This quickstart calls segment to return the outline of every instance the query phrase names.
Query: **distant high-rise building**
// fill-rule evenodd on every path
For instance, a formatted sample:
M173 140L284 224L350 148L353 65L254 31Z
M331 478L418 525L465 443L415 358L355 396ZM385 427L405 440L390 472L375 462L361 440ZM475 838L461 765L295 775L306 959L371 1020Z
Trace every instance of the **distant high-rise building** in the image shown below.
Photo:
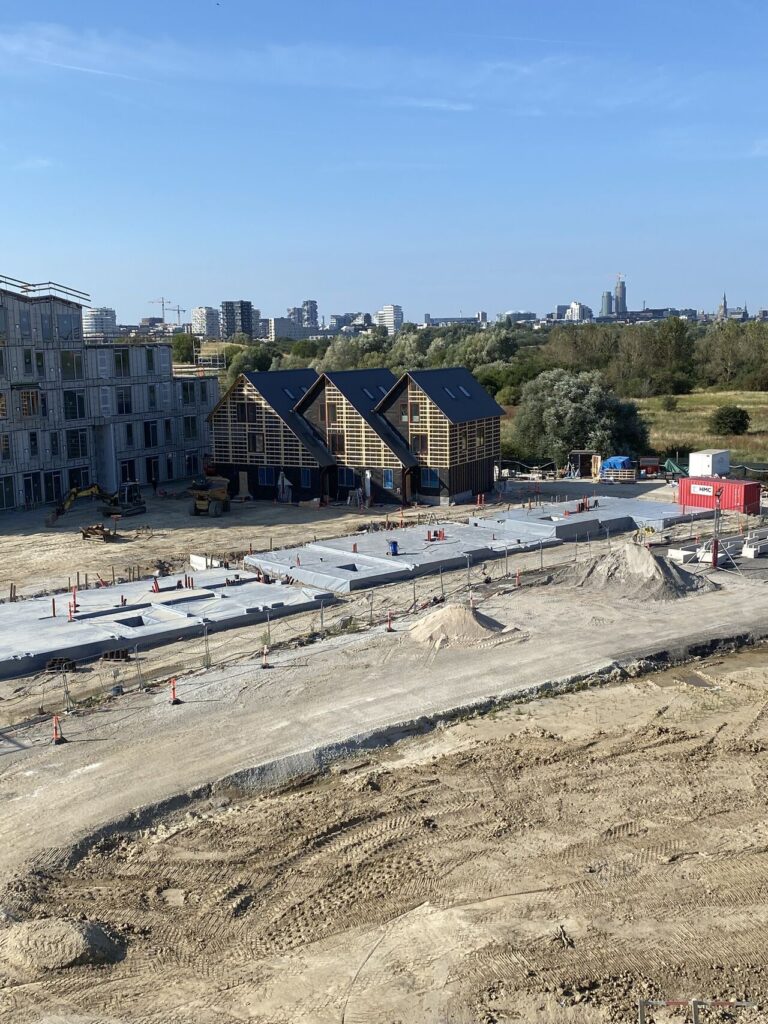
M302 326L311 330L318 330L318 305L316 300L310 300L303 301L302 310Z
M614 311L617 316L624 316L627 312L626 289L626 284L622 276L618 274L615 290L615 296Z
M403 312L401 306L389 304L382 307L376 314L375 320L378 325L386 327L389 335L395 334L402 327L403 321Z
M85 307L82 312L83 336L87 341L108 341L117 337L118 333L115 310L108 307Z
M219 311L213 307L205 306L200 306L192 309L192 322L191 329L193 334L202 338L209 339L218 339L220 336L220 324Z
M593 315L592 309L584 304L577 301L573 301L566 310L564 319L569 322L584 322L592 319Z
M552 315L552 319L557 320L564 320L569 307L567 304L557 304Z
M254 335L254 320L258 321L260 317L260 310L255 310L251 302L246 300L238 300L236 301L223 301L221 305L220 328L221 338L226 339L235 334L245 334L251 339Z
M300 340L306 338L310 332L300 324L295 323L295 321L286 317L287 318L269 318L267 321L267 340L273 342L280 338L292 340Z
M602 317L609 317L613 315L613 294L607 290L602 293L601 314Z
M286 313L286 319L287 319L297 326L302 326L303 320L303 312L302 307L288 307ZM281 317L276 319L282 319Z

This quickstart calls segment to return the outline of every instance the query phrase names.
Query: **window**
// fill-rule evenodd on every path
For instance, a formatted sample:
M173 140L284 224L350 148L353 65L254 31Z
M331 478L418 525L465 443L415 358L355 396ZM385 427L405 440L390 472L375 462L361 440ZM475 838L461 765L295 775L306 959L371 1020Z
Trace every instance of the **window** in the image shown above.
M420 411L419 404L415 402L410 402L410 422L417 424L420 422Z
M131 387L117 387L116 392L117 412L119 415L132 414L132 391Z
M265 449L264 433L249 431L248 434L248 452L254 454L263 454Z
M87 431L84 429L66 430L66 444L67 458L71 459L82 458L86 458L88 454Z
M407 403L400 403L399 409L400 419L401 423L408 423L408 407Z
M460 385L459 386L459 391L466 397L471 397L470 393L464 386Z
M149 385L147 395L148 393L148 406L149 410L156 410L157 406L157 390L156 385Z
M286 395L292 400L295 400L295 396L293 392L289 389L285 387L284 386L283 390Z
M383 469L383 488L389 491L393 490L394 486L394 473L393 469Z
M260 486L269 486L274 485L275 480L274 469L273 467L258 467L258 482Z
M326 411L326 405L322 402L319 407L319 420L321 424L325 425L327 420Z
M329 425L337 423L338 419L338 409L336 404L328 402L327 405L327 422Z
M73 420L86 418L85 390L65 390L63 393L64 420Z
M172 424L171 419L164 419L164 426L165 444L168 445L172 444L173 437Z
M411 449L416 454L426 454L428 450L428 435L419 433L421 434L413 434L411 437Z
M31 337L31 316L29 310L21 310L19 314L19 331L21 339L27 339Z
M146 359L146 369L148 374L153 374L155 371L155 354L154 349L148 347L145 349Z
M45 362L44 353L36 350L35 355L35 368L37 379L44 379L45 375Z
M456 398L455 394L451 391L451 389L446 386L444 386L443 390L447 393L450 398L454 399Z
M374 395L373 394L369 389L364 387L362 390L367 397L372 400L374 399Z
M60 453L59 433L55 431L50 433L49 437L50 453L52 457L59 457Z
M116 348L114 351L115 377L126 377L130 376L130 352L128 348Z
M308 468L301 468L300 480L301 488L304 489L309 489L311 486L311 470Z
M31 349L23 349L23 372L25 376L31 376L33 371L33 353Z
M125 423L125 448L133 448L134 444L134 434L133 423Z
M479 425L476 429L476 443L477 447L483 447L485 444L485 428Z
M5 376L5 352L3 348L0 348L0 374ZM0 345L4 344L0 339ZM4 312L0 308L0 313Z
M77 315L69 314L57 314L56 318L56 322L58 337L60 341L70 341L79 336L79 327Z
M153 480L158 484L160 477L159 462L159 458L155 456L145 458L145 465L146 481L151 484Z
M144 424L144 446L150 448L158 446L158 428L157 421L146 421Z
M50 503L61 500L63 494L61 472L47 472L43 474L44 484L44 499L46 503Z
M200 399L201 403L206 403L208 396L208 389L207 384L209 383L205 380L199 380L199 391Z
M11 452L10 435L6 434L0 434L0 461L10 461L11 457Z
M0 418L2 419L7 418L7 399L4 394L0 394Z
M68 483L69 489L81 489L89 486L90 480L89 471L87 467L81 467L68 470Z
M0 477L0 508L5 509L10 509L14 507L13 476Z
M134 482L136 479L135 464L135 460L131 459L129 460L125 460L120 463L120 471L121 483L125 483Z
M440 485L438 470L425 467L422 467L421 472L421 486L425 489L437 489Z
M51 313L41 312L40 316L41 328L41 339L45 342L51 342L53 339L53 323Z
M197 452L189 452L184 455L185 463L185 476L194 476L198 474L199 470L199 456Z
M247 406L245 402L236 402L236 416L237 422L244 423L247 421Z
M333 454L344 454L345 450L345 438L343 432L339 431L331 431L328 435L328 439L330 450Z
M467 451L467 439L466 428L458 435L458 448L460 456L466 455Z
M183 436L185 440L196 439L198 435L197 430L197 420L195 416L185 416L183 420Z
M382 395L382 396L386 396L388 392L387 393L387 389L383 386L379 384L378 389Z
M184 381L182 384L182 404L187 405L194 405L195 401L195 381Z
M340 466L338 469L338 483L340 487L351 487L355 486L356 480L356 476L354 470L350 467Z
M61 352L60 355L61 375L63 381L84 380L83 363L83 359L82 354L73 352Z
M25 417L36 416L40 414L40 409L41 405L40 398L40 392L36 390L22 390L20 393L21 411L21 415Z
M7 339L7 311L4 307L0 307L0 342L6 343Z
M29 434L29 443L30 457L35 458L39 456L39 444L37 431L31 431Z

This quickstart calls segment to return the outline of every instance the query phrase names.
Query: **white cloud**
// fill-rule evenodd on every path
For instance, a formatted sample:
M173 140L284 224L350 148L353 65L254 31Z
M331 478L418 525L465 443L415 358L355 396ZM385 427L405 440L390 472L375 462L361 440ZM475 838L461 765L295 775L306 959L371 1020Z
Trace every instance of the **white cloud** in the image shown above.
M18 161L13 165L16 170L32 171L37 170L43 170L54 166L55 161L42 157L28 157Z
M388 105L401 107L452 113L461 113L474 111L475 107L472 103L444 99L408 97L393 97L386 101Z

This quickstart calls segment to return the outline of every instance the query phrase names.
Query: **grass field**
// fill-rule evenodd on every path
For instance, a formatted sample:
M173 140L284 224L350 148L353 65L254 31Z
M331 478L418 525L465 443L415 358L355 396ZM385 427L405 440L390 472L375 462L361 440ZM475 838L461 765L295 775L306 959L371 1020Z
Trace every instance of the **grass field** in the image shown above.
M675 450L696 450L708 448L730 448L734 462L768 462L768 392L713 392L707 391L678 396L677 410L667 411L662 408L663 399L658 397L635 400L649 426L651 444L654 450L671 452L673 459ZM721 405L737 405L747 409L751 418L750 430L742 436L714 435L708 431L707 422L710 414Z

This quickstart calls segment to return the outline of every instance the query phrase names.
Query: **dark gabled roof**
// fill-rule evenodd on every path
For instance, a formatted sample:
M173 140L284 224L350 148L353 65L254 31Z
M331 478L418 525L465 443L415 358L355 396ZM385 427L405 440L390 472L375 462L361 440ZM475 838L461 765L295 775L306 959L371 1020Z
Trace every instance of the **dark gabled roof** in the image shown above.
M466 368L460 367L407 371L376 408L380 413L391 401L397 388L405 379L410 378L418 386L446 417L452 423L457 424L482 419L505 416L504 410L478 382Z
M328 371L321 375L296 406L297 415L309 405L318 391L322 388L324 378L334 385L402 464L409 467L418 465L418 460L403 439L386 419L374 410L396 383L396 378L389 369L383 368L368 369L337 371Z
M334 458L306 421L293 409L296 404L317 381L317 373L314 369L304 368L303 369L247 372L243 375L305 447L321 466L329 466L335 464Z

